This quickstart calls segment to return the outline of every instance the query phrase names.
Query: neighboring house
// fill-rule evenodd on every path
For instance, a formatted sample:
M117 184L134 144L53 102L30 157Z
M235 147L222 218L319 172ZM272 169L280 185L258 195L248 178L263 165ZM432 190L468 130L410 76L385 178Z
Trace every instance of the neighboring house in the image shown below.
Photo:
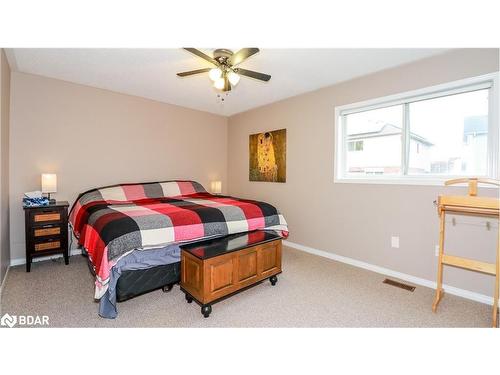
M460 175L476 174L482 171L486 174L485 166L487 165L487 154L488 120L488 116L472 116L464 118L463 139L462 149L460 155L444 160L434 161L431 165L431 173L446 173Z
M461 175L476 174L484 169L487 164L487 154L488 122L487 116L472 116L464 118L463 129L463 142L460 152L443 160L436 159L436 146L430 141L415 133L410 133L409 167L408 174L444 174ZM401 128L393 124L382 122L372 123L373 130L361 133L347 134L347 170L351 173L374 174L399 174L401 162Z
M347 150L348 154L347 161L347 170L351 173L376 174L396 174L400 173L401 163L401 128L393 124L377 122L374 130L369 132L350 134L347 137ZM429 151L433 144L424 138L414 133L410 133L410 160L413 161L409 171L411 173L415 173L424 172L430 170L430 158Z
M488 116L474 116L472 117L467 117L464 122L464 142L462 154L463 155L463 159L461 167L462 171L468 174L474 171L480 171L484 169L487 164L487 155L488 123ZM483 173L487 173L485 169Z

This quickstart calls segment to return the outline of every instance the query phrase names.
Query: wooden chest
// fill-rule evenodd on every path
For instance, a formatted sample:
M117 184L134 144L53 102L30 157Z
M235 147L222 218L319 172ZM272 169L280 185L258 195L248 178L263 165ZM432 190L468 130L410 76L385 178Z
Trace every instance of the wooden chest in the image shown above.
M237 292L254 285L265 279L269 278L272 285L276 284L278 274L282 272L281 263L281 254L282 248L281 237L271 232L258 231L217 239L197 244L182 246L181 265L181 288L186 294L186 300L191 303L194 298L202 307L202 313L207 318L210 314L212 304Z

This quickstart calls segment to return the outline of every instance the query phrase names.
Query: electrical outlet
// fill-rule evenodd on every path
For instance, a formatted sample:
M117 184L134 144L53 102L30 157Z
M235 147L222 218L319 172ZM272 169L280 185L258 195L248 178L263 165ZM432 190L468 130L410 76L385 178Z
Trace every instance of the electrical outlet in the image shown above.
M439 255L439 245L435 245L435 256L438 257Z
M392 236L391 239L391 247L394 248L399 248L399 237L395 236Z

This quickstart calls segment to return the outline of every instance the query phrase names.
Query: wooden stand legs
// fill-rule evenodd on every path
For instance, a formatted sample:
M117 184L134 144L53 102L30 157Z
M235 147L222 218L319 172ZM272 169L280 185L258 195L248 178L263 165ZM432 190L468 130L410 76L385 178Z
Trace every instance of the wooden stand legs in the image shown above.
M493 328L498 327L499 322L498 321L498 317L499 313L498 308L499 299L500 279L500 230L499 232L497 240L496 274L495 285L495 289L493 309Z
M439 255L436 293L432 308L433 312L436 312L439 303L443 296L443 289L442 285L443 275L443 265L455 267L471 271L484 273L495 277L495 292L493 298L493 328L498 326L499 313L498 309L499 305L500 271L500 232L498 233L496 255L496 263L486 262L478 260L446 254L444 252L445 226L445 216L446 212L454 214L465 215L484 216L499 219L500 209L500 201L498 198L482 197L477 197L478 187L478 183L494 185L500 188L500 180L477 178L461 178L444 182L446 186L464 183L469 183L468 196L446 196L440 195L437 201L438 213L440 220Z
M436 312L439 304L444 294L442 285L443 279L443 264L458 266L466 269L485 272L485 268L488 274L495 275L495 291L493 299L493 308L492 325L494 328L499 326L499 304L500 282L500 232L497 241L496 264L495 270L490 266L494 265L463 258L453 257L449 255L447 257L444 253L445 225L445 210L441 210L440 215L439 253L436 293L432 307L432 311ZM477 265L481 265L481 268Z
M440 222L439 245L439 250L438 267L437 282L436 293L432 309L433 312L436 312L438 305L442 298L444 293L442 288L443 272L443 257L444 249L445 227L445 212L443 209L440 213Z

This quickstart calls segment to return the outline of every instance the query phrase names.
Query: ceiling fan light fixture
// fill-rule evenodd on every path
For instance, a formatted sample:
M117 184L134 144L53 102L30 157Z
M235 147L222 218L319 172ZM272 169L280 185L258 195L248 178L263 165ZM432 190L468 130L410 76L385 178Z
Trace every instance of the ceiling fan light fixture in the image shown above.
M214 86L216 89L223 90L225 85L225 81L223 77L221 77L214 81Z
M240 80L240 76L234 72L231 71L228 75L228 79L231 84L231 85L236 86Z
M259 48L243 48L235 53L227 49L216 49L213 53L213 57L206 54L195 48L183 48L188 52L211 63L213 67L209 67L183 72L176 73L180 77L186 77L207 72L209 77L213 84L214 88L223 92L228 92L239 83L241 76L247 77L262 81L267 82L271 79L270 75L241 68L240 65L248 58L259 52Z
M209 71L209 77L212 81L216 82L220 77L221 79L222 73L221 69L217 68L214 68Z

